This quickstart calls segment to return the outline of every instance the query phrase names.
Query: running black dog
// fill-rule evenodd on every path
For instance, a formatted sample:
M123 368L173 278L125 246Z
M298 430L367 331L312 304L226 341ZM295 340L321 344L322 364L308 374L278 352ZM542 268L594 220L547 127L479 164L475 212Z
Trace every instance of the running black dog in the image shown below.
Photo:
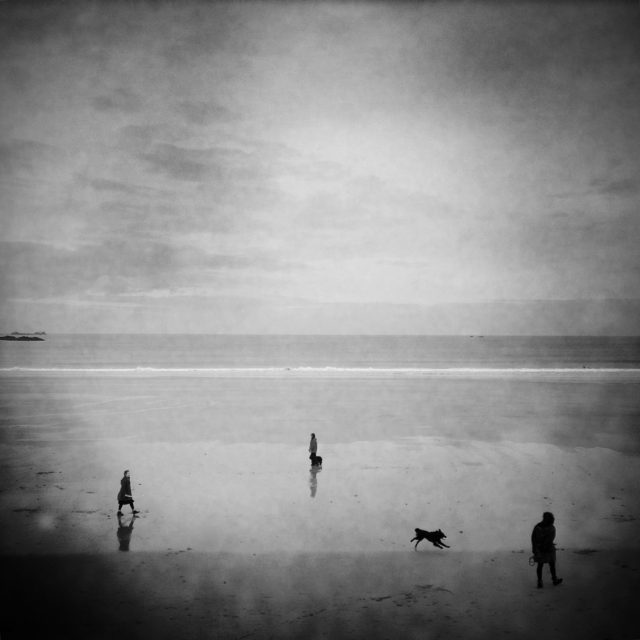
M415 537L409 542L417 541L414 548L416 551L418 545L420 541L425 540L429 541L435 546L439 548L451 548L442 542L442 539L448 537L439 529L436 531L431 532L416 528L415 531Z

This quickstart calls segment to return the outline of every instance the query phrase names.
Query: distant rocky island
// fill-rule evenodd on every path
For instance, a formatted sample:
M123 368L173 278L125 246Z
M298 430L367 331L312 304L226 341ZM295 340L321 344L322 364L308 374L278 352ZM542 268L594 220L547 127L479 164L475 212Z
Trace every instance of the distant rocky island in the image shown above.
M46 336L46 332L40 331L41 332L27 333L17 332L13 332L9 335L0 336L0 340L11 341L43 341L46 339L42 336Z

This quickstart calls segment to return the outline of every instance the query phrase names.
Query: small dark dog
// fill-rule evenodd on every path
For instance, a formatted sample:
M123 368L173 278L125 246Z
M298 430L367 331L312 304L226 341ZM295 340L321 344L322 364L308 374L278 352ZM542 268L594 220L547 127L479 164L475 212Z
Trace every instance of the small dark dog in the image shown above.
M312 466L316 466L318 467L322 466L322 462L323 458L321 456L317 456L314 452L308 457L310 457L311 463Z
M415 531L415 537L409 542L417 541L414 548L416 551L418 545L420 541L425 540L429 541L435 546L439 548L451 548L442 542L442 539L448 537L439 529L436 531L431 532L416 528Z

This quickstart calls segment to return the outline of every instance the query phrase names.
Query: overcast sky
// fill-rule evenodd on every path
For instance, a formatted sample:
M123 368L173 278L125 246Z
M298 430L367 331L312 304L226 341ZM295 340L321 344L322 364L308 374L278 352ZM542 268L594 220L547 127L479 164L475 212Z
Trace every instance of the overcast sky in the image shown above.
M0 216L0 330L301 333L640 333L640 4L456 2L400 3L26 2L0 1Z

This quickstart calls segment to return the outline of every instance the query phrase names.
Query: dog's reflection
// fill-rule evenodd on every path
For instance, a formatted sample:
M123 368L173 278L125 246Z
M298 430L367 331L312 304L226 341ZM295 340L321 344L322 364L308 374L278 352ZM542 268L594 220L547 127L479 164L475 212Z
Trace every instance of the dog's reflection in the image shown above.
M136 518L135 514L126 517L120 514L117 516L118 520L118 524L117 537L120 551L129 551L130 543L133 531L134 523Z
M318 473L321 472L322 468L317 466L312 466L310 470L309 481L310 491L310 495L313 499L316 496L318 483L317 476Z

